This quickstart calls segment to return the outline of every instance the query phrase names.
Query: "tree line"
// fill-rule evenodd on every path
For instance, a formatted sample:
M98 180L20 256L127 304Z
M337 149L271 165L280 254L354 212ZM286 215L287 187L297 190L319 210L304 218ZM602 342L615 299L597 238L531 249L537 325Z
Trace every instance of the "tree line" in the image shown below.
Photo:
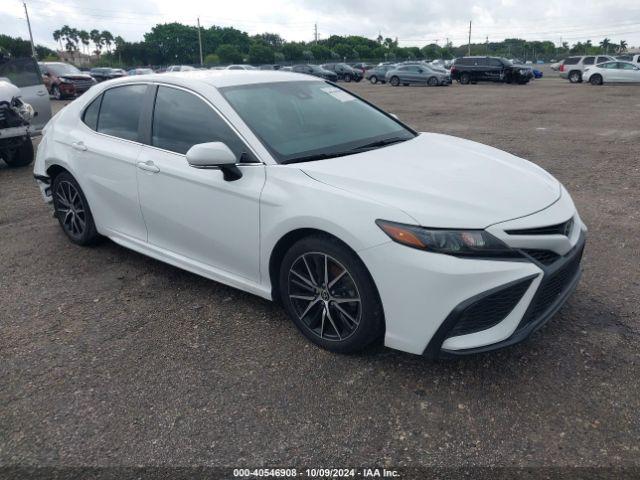
M589 41L576 43L570 46L566 41L559 47L550 41L533 41L511 38L498 42L474 43L470 45L453 46L451 42L444 44L431 43L422 47L399 47L397 39L379 36L374 39L357 36L343 36L333 35L325 39L309 42L288 42L276 33L264 33L251 36L247 33L232 27L211 26L200 30L205 65L237 63L266 64L276 63L343 61L389 61L450 59L466 55L487 55L528 60L551 60L579 54L620 53L628 49L625 40L617 44L606 38L596 45ZM145 65L200 64L197 27L175 22L155 25L139 42L128 42L108 31L95 29L88 31L74 28L66 25L53 32L53 39L59 44L60 50L89 52L99 59L94 62L98 65L125 66ZM16 56L30 55L30 44L24 40L0 35L0 45ZM38 58L50 57L55 53L43 46L37 46Z

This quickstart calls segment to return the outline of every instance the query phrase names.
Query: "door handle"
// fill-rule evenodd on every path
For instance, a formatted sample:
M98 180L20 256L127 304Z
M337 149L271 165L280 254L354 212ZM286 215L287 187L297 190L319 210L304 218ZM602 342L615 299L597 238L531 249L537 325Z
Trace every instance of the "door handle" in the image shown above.
M137 163L137 167L142 170L152 173L156 173L160 172L160 169L150 160L146 162L139 162Z
M87 149L86 145L81 141L77 141L79 142L74 142L71 144L73 148L79 151L86 151Z

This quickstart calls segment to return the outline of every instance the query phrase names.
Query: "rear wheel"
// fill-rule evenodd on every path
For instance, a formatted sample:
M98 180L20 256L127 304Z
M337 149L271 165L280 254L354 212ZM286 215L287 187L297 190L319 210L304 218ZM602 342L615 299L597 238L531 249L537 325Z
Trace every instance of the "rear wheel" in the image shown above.
M284 257L281 267L279 279L283 305L299 330L313 343L331 351L342 353L350 353L363 349L381 338L384 332L383 310L374 283L361 260L349 249L335 238L319 235L305 238L294 244Z
M64 232L71 241L79 245L89 245L95 243L100 237L96 229L94 221L87 201L79 185L73 176L67 172L62 172L54 178L52 186L52 191L55 214Z
M390 84L395 87L399 86L400 82L400 79L396 76L392 76L390 80Z
M601 75L599 74L595 74L591 76L590 80L589 80L592 85L602 85L603 83L603 79Z
M370 83L373 84L377 84L378 82L377 76L373 75L369 78Z
M464 85L465 85L469 84L471 79L469 74L465 72L460 76L460 83Z
M348 83L352 81L352 77L351 74L345 74L343 78L345 82L347 82Z
M569 73L568 78L571 83L578 83L582 81L582 77L581 72L577 71L573 71Z
M24 142L21 145L1 151L0 155L10 167L23 167L32 163L34 156L34 151L32 142L30 138L25 138Z
M428 80L427 84L430 86L437 86L439 83L438 79L435 77L430 77Z

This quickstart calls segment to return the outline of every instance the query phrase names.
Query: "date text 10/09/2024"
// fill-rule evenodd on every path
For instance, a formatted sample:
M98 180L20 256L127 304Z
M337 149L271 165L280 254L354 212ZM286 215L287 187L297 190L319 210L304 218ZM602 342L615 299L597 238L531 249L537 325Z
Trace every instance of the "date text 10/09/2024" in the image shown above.
M286 468L259 468L257 469L233 469L233 476L237 478L267 477L284 478L294 478L298 477L319 478L400 478L399 471L381 468L311 468L304 469Z

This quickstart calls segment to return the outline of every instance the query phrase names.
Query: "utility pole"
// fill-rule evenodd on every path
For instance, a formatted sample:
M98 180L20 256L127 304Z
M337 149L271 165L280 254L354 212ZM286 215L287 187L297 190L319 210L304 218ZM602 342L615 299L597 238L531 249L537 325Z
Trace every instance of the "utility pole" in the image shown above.
M471 35L472 21L470 20L469 24L469 28L468 45L468 56L472 55L471 54L470 44L471 42Z
M318 42L318 26L317 21L314 25L314 39L316 45Z
M198 31L199 51L200 64L202 67L203 63L203 54L202 47L201 30L199 18L198 16L197 21Z
M488 38L488 36L486 36L486 37L486 43L485 41L486 48L486 52L488 56L489 45Z
M33 58L37 58L36 52L33 40L32 31L27 7L26 2L23 1L23 4L25 12L28 27Z

